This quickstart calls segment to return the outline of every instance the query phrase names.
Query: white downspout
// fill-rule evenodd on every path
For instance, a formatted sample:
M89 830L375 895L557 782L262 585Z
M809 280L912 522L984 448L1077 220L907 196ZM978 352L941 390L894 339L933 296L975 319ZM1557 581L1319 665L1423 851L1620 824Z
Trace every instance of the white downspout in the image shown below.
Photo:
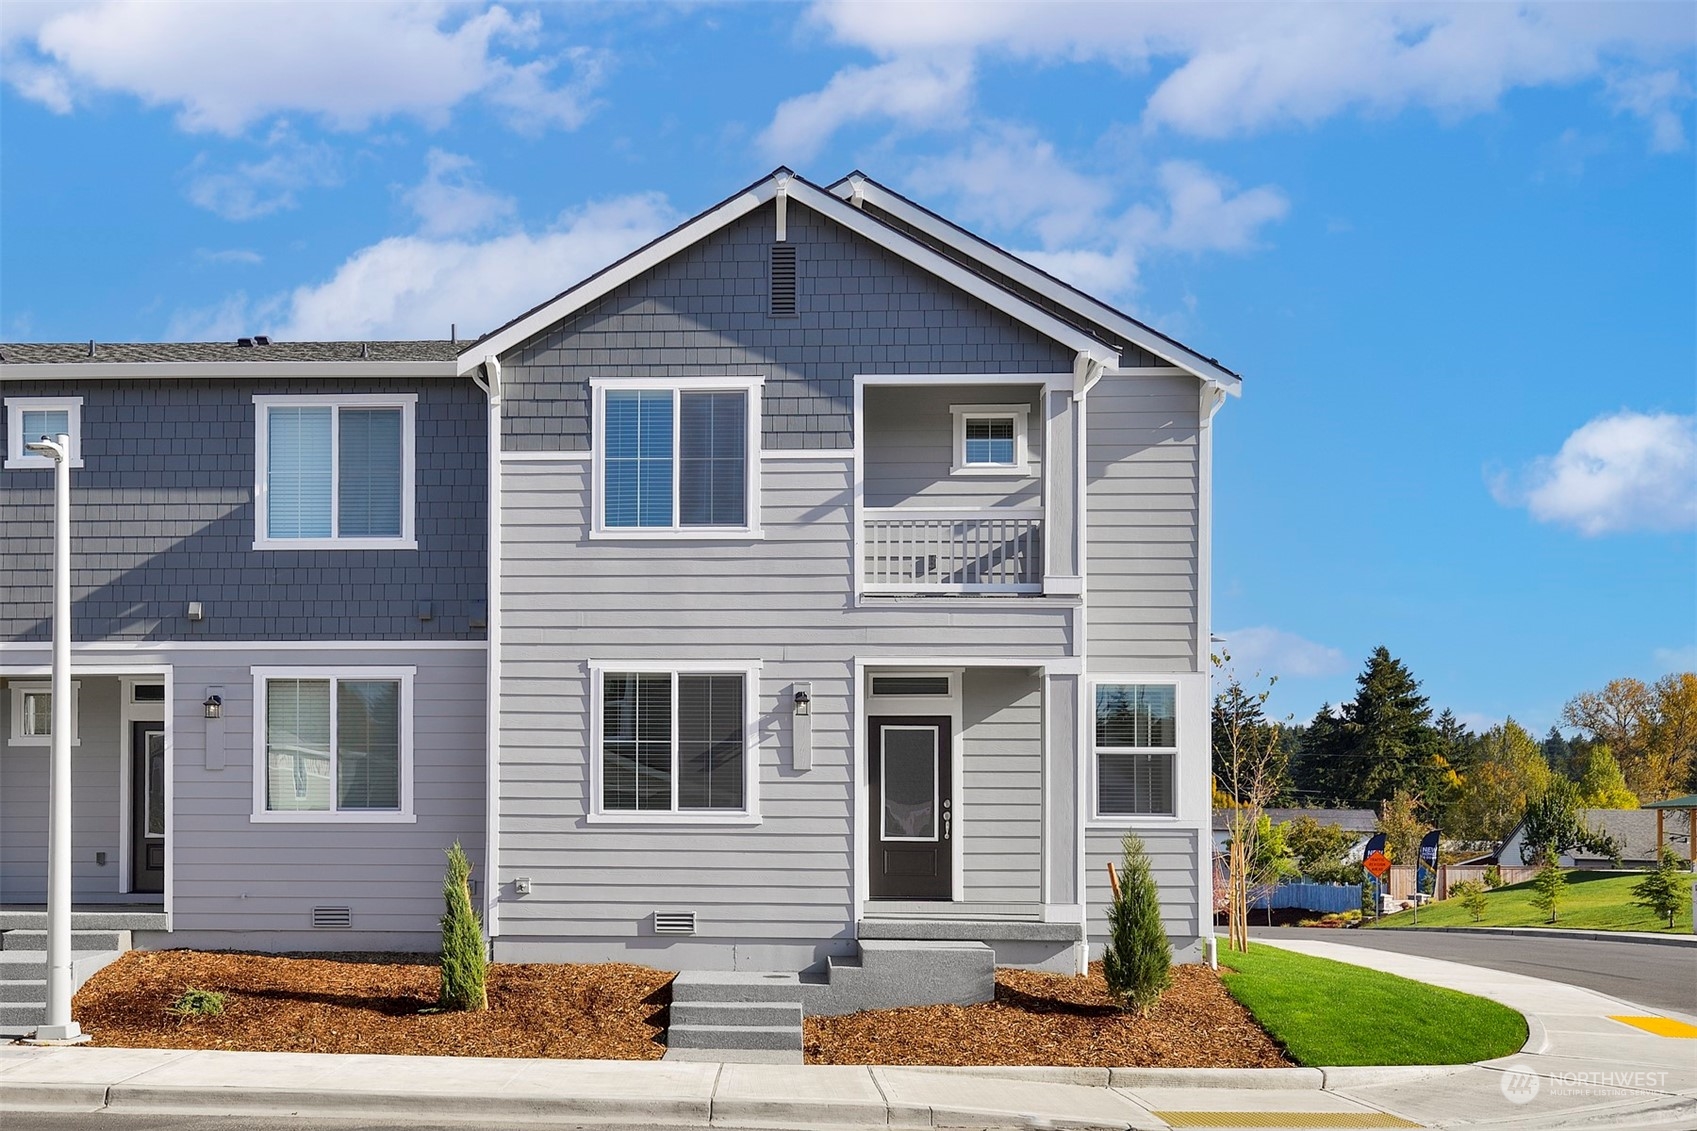
M1204 719L1212 720L1211 606L1212 550L1212 458L1213 442L1212 419L1225 401L1225 393L1217 383L1204 381L1200 390L1198 448L1198 503L1197 613L1195 662L1202 688ZM1200 901L1197 914L1204 954L1211 968L1217 968L1217 948L1212 907L1214 869L1211 821L1205 815L1203 826L1198 832L1198 893L1208 893ZM1203 812L1211 813L1211 803ZM1211 749L1211 735L1209 743L1204 749Z
M502 500L501 423L502 388L500 359L491 353L481 365L487 380L479 379L476 368L472 370L473 380L487 395L488 495L486 615L486 780L485 863L483 913L485 933L491 944L499 932L499 853L501 642L501 510Z

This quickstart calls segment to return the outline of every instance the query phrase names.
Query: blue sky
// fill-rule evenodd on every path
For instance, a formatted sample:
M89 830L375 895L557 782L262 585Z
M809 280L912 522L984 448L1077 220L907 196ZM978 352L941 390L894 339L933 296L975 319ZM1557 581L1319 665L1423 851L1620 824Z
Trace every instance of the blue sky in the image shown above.
M1217 439L1215 625L1244 666L1282 674L1274 705L1301 718L1347 696L1368 650L1381 642L1407 661L1433 700L1479 726L1509 714L1542 731L1572 694L1625 674L1648 678L1697 666L1697 167L1693 149L1697 24L1688 5L905 5L55 4L13 0L0 15L0 337L10 340L365 337L474 336L782 163L823 184L856 166L1244 372L1245 396L1221 412Z

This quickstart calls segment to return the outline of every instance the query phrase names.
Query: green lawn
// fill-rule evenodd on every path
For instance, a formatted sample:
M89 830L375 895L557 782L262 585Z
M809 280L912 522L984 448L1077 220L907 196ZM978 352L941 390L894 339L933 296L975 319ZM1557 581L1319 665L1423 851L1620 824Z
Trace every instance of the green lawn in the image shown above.
M1517 1053L1527 1039L1527 1024L1516 1011L1484 999L1351 965L1304 955L1253 942L1246 955L1222 949L1219 957L1223 979L1230 993L1253 1013L1259 1022L1301 1064L1310 1066L1460 1064Z
M1647 909L1634 903L1631 888L1643 878L1644 873L1623 874L1576 871L1567 873L1567 883L1555 925L1548 922L1548 915L1531 904L1533 889L1531 882L1500 888L1488 894L1489 907L1481 921L1475 923L1459 899L1448 899L1420 908L1418 926L1551 926L1584 929L1689 933L1690 925L1689 913L1678 920L1672 932ZM1414 912L1406 911L1382 918L1378 925L1392 927L1416 926Z

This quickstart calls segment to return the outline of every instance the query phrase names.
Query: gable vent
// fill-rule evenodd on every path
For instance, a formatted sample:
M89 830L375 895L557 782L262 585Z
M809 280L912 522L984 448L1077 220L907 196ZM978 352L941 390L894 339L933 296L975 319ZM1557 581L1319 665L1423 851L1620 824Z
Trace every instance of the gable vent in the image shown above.
M653 916L654 922L654 934L659 935L694 935L696 931L696 913L692 911L655 911Z
M770 314L774 316L792 316L797 314L797 262L795 245L787 243L772 244L770 275L771 290L770 297Z
M351 929L351 910L347 907L314 907L312 911L312 926L316 929Z

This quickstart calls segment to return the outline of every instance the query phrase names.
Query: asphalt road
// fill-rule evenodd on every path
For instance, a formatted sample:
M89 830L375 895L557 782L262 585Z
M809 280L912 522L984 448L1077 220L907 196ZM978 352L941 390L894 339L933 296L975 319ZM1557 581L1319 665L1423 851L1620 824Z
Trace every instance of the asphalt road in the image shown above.
M1585 987L1639 1005L1697 1016L1697 948L1653 944L1550 937L1496 936L1405 930L1251 928L1252 937L1314 939L1443 959Z
M289 1115L265 1116L196 1115L176 1113L150 1114L123 1112L67 1113L7 1112L0 1120L6 1131L486 1131L511 1128L515 1131L574 1131L571 1126L527 1119L510 1121L482 1119L458 1122L420 1122L415 1120L374 1117L346 1118ZM592 1131L654 1131L654 1124L594 1124ZM684 1124L666 1124L668 1131L690 1131ZM782 1128L763 1128L763 1131L786 1131Z

